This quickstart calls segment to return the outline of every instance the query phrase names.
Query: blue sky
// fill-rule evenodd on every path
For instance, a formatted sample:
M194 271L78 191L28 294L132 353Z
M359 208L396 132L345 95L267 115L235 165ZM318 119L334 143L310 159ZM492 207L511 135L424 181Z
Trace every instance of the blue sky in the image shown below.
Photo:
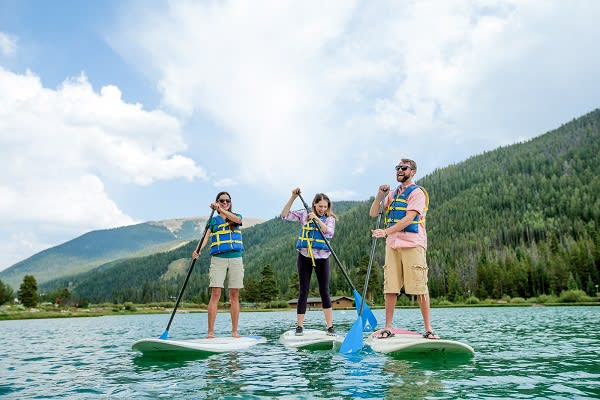
M335 200L367 200L382 183L394 183L394 166L401 157L415 158L419 166L418 177L487 150L536 137L598 107L600 99L600 27L600 2L582 1L358 1L172 1L65 1L1 0L0 5L0 185L0 270L43 250L93 230L145 221L208 215L208 205L220 189L231 193L235 210L245 216L268 219L277 215L294 187L301 186L306 198L325 191Z

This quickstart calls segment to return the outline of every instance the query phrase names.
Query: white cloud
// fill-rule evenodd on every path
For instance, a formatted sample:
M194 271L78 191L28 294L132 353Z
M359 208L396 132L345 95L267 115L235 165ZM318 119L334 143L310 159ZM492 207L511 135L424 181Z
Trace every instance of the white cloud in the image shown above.
M114 41L114 46L133 63L153 66L153 76L158 80L165 104L184 113L206 112L225 130L218 143L227 143L231 166L237 169L239 182L274 187L300 180L301 185L309 184L313 176L299 175L298 166L319 164L323 186L346 176L337 168L365 152L376 155L378 146L386 142L389 160L408 154L428 166L439 167L482 151L544 133L539 129L555 127L562 117L547 118L539 91L560 95L557 88L573 86L574 70L598 67L596 17L600 16L600 4L538 1L454 0L450 1L378 2L376 6L360 1L327 2L316 7L313 2L222 2L218 3L168 2L165 10L145 10L144 18L125 17L120 38L129 37L132 42ZM589 111L596 102L590 94L572 112ZM374 163L371 157L355 169L355 174ZM574 48L583 49L565 60L560 54L574 53ZM562 104L563 115L573 116ZM590 72L596 83L598 73ZM504 115L520 116L511 120Z
M17 47L17 37L0 31L0 55L4 54L6 56L11 56L15 55Z
M238 185L238 181L237 183L234 179L228 178L222 178L224 179L220 179L213 182L213 185L216 187L229 187Z
M241 194L259 191L268 200L289 196L290 189L300 185L304 194L342 187L329 193L339 199L363 199L373 195L378 185L394 179L393 167L402 156L417 160L420 176L488 149L537 136L597 107L600 94L600 52L594 51L600 41L600 2L484 0L412 1L330 1L322 3L260 0L216 2L168 1L164 3L127 2L118 31L102 32L127 63L160 89L163 111L125 102L118 87L109 84L95 91L84 75L67 80L57 89L44 88L35 73L15 74L0 68L0 218L8 222L0 227L0 236L22 238L39 246L49 242L41 233L38 238L19 228L30 222L50 229L65 220L64 229L110 226L134 220L121 211L108 191L118 185L151 185L158 180L208 180L208 173L191 159L191 153L211 167L210 176L215 186L239 186ZM0 32L0 57L17 55L17 38ZM10 222L12 228L1 231Z
M298 176L298 169L317 158L326 170L336 160L321 156L326 149L335 146L344 147L330 126L335 100L341 89L356 73L354 64L346 70L343 62L325 66L321 64L332 50L331 43L343 35L348 15L352 10L352 3L324 3L316 13L313 5L301 3L257 3L251 5L237 2L215 3L184 3L170 3L169 9L149 16L123 34L133 38L135 44L125 50L120 42L115 44L122 54L140 60L152 59L148 64L155 66L165 104L186 113L198 110L209 113L224 129L224 134L218 139L216 151L230 154L239 176L235 178L242 183L278 185Z
M206 172L192 160L178 153L187 150L181 136L181 126L177 119L161 111L147 111L139 104L129 104L122 101L119 89L113 86L105 86L96 94L83 74L75 79L67 80L56 90L44 88L37 76L30 72L22 75L10 72L0 67L0 171L0 218L3 222L0 235L28 237L30 242L42 247L47 233L58 230L69 239L88 230L132 224L136 221L124 213L106 191L104 183L148 185L157 180L179 179L206 179Z

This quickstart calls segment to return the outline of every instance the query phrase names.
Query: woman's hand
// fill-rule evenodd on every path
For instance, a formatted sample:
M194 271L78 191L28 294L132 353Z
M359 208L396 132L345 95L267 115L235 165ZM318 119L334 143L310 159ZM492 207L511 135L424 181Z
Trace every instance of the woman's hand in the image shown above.
M200 251L193 251L192 256L192 257L194 260L198 259L201 253Z
M376 230L372 230L372 237L379 238L385 238L387 235L387 231L384 229L374 229Z

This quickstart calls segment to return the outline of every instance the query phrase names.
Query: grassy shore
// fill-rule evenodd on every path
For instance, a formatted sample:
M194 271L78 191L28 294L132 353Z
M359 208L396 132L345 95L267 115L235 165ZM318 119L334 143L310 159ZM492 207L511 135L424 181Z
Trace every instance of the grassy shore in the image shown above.
M126 303L124 304L105 304L91 305L86 308L68 307L57 307L53 305L41 305L35 308L26 308L20 305L10 306L0 306L0 321L9 320L84 317L94 317L112 315L157 314L170 314L173 310L174 304L138 304ZM500 301L473 304L465 303L454 303L432 304L432 308L479 307L529 307L552 306L600 306L600 301L573 302L554 302L546 303L520 302L515 303ZM200 305L193 303L183 303L178 307L177 313L206 313L206 305ZM295 309L282 307L276 308L268 307L253 306L240 308L242 312L289 311L295 311ZM399 305L395 308L418 308L417 304L405 305ZM220 303L219 312L228 312L228 307ZM383 308L382 305L372 305L371 309Z

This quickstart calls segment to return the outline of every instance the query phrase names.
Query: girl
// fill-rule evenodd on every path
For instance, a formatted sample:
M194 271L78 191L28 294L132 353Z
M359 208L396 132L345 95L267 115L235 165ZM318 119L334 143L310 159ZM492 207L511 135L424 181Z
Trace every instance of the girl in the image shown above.
M297 318L296 335L302 335L311 276L314 268L317 278L327 330L327 334L335 336L333 325L333 315L329 289L330 266L329 259L331 253L322 235L327 239L331 239L334 235L336 216L332 211L331 200L324 194L320 193L315 196L312 203L312 210L308 214L306 210L290 211L291 206L300 193L300 188L295 188L292 192L291 196L280 214L283 219L293 221L299 221L302 226L296 245L298 252L297 265L299 280L299 293L297 307Z
M230 300L230 310L232 325L232 337L239 337L238 324L240 310L239 297L239 292L243 287L244 270L242 258L244 249L240 227L242 223L242 216L232 212L231 196L226 192L220 192L216 197L216 201L209 206L218 213L211 220L208 230L198 252L194 251L191 257L198 259L202 250L210 239L210 247L211 261L209 272L211 295L208 307L208 329L207 338L215 338L214 329L218 305L226 275L228 275L228 285Z

